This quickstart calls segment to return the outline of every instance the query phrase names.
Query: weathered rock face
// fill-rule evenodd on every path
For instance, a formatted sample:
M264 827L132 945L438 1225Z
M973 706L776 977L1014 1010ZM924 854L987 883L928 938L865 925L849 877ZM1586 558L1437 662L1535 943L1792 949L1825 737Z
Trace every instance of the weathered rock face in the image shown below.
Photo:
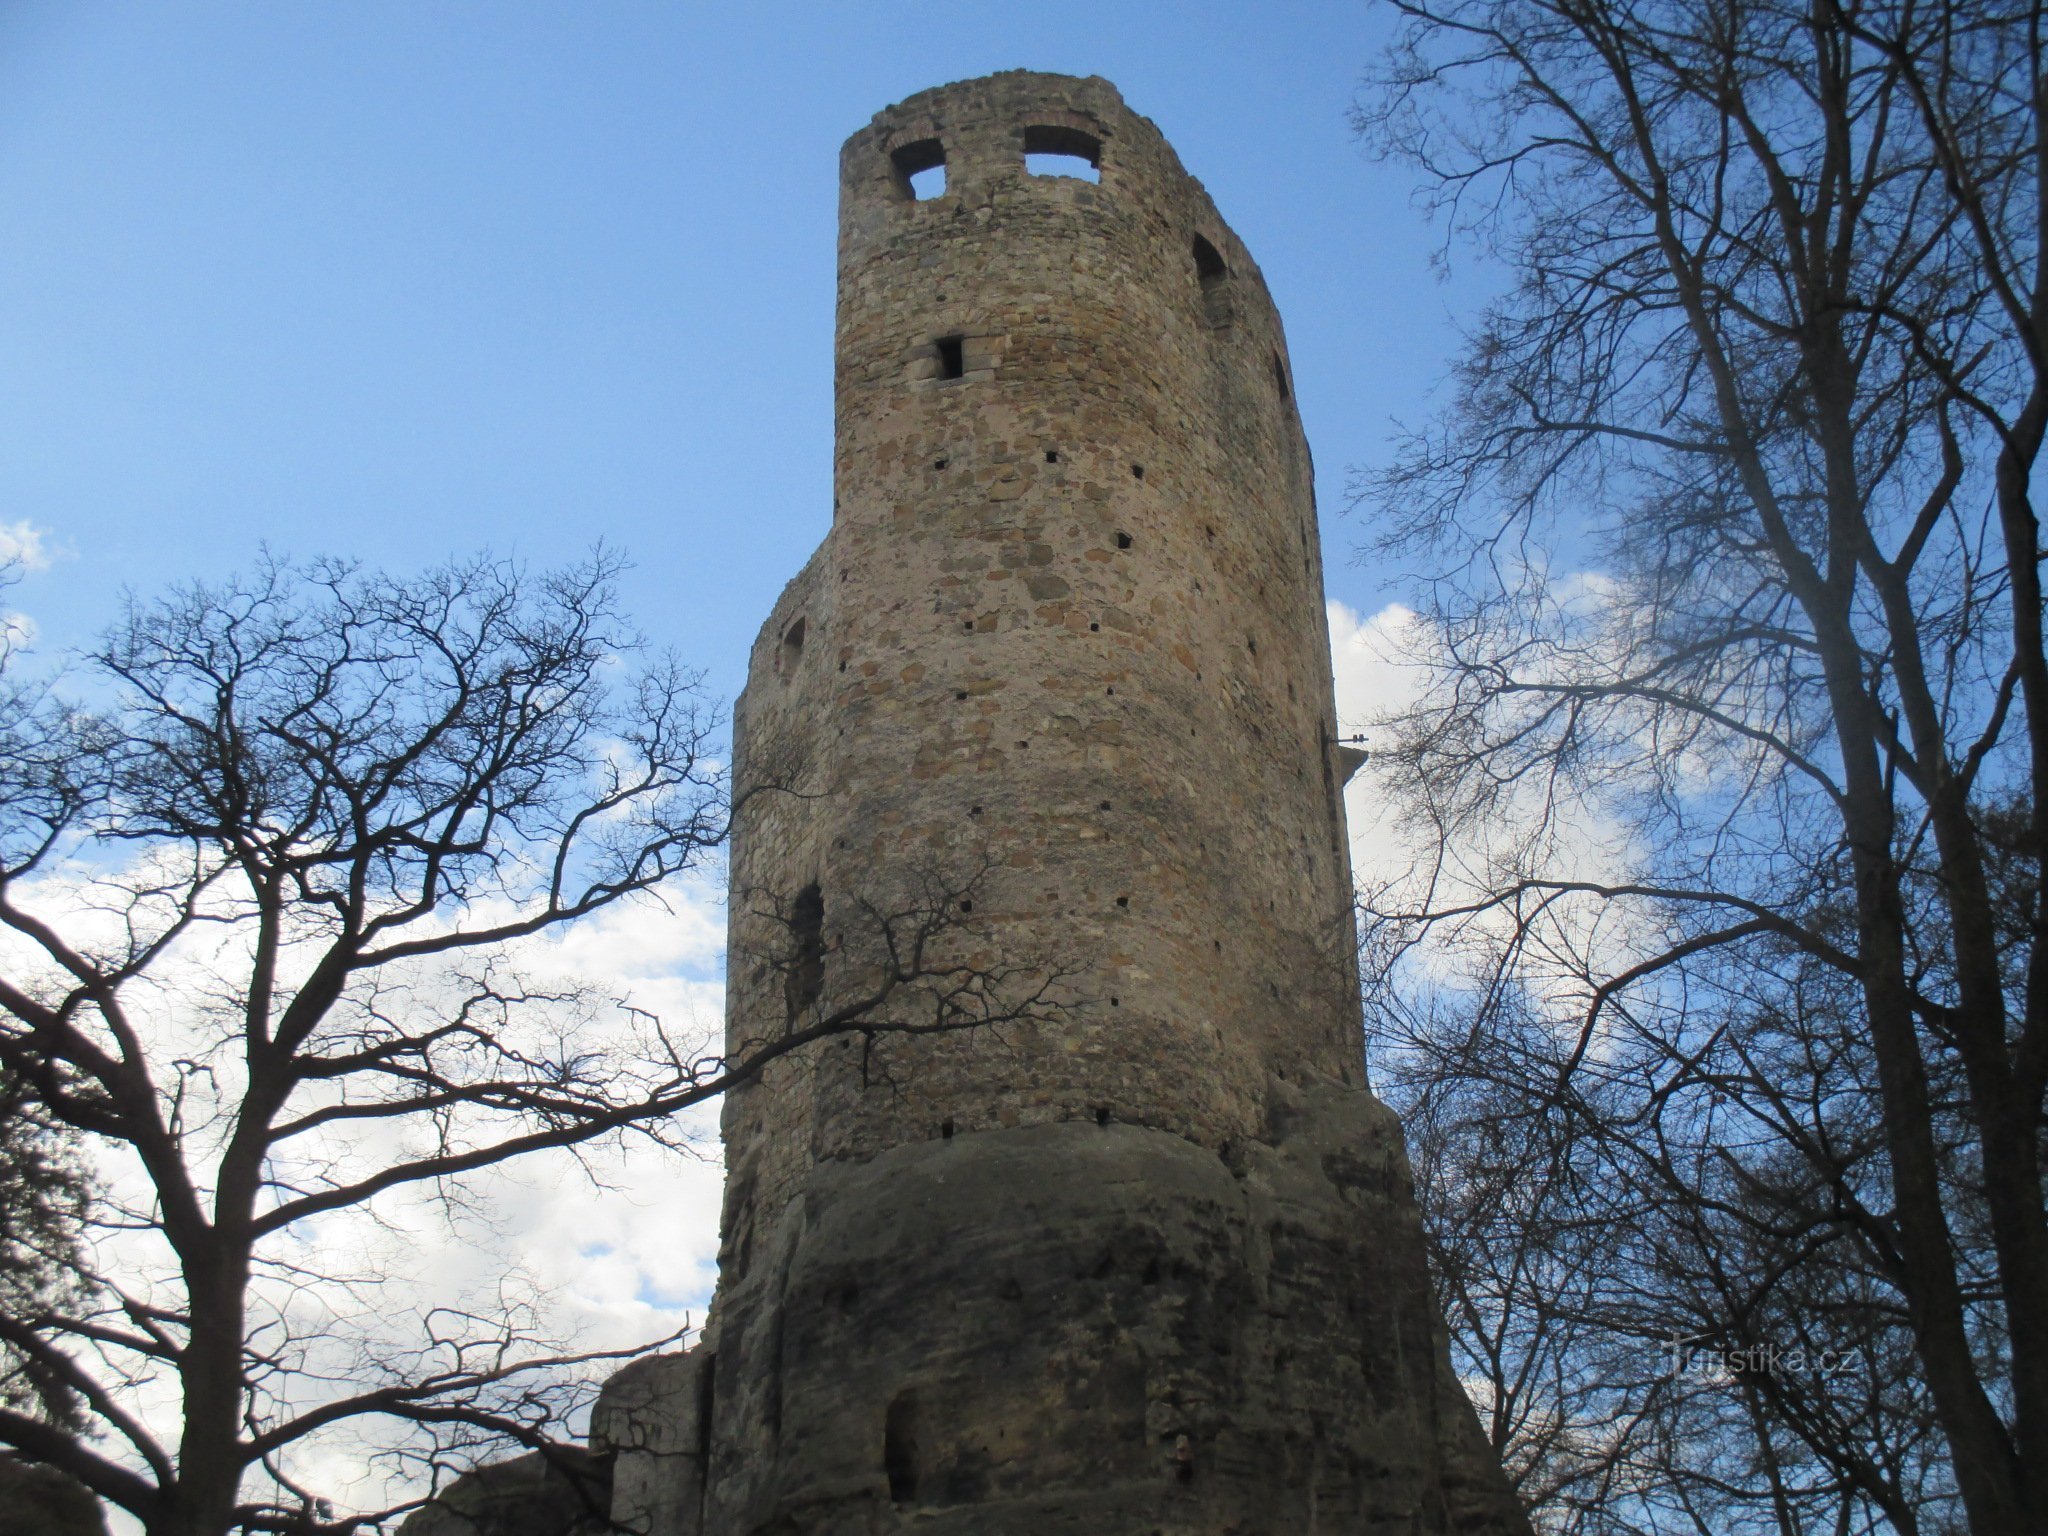
M605 1460L568 1447L559 1447L545 1454L535 1452L476 1469L454 1480L436 1499L415 1511L400 1525L400 1536L599 1536L609 1528L605 1515L609 1502L609 1466Z
M745 796L735 832L728 1032L735 1052L859 995L854 931L920 871L985 870L952 958L1067 971L1060 1018L995 1032L825 1042L726 1099L728 1190L718 1299L699 1348L622 1373L593 1420L598 1449L616 1454L614 1517L649 1536L928 1532L1007 1536L1527 1530L1446 1364L1398 1130L1363 1083L1341 786L1308 452L1291 399L1283 334L1255 265L1156 131L1101 80L1014 73L927 92L883 113L842 152L836 499L833 532L768 620L736 718L736 782ZM1030 174L1026 153L1052 149L1095 164L1100 181ZM945 192L921 201L908 178L943 161Z
M46 1465L28 1462L12 1454L0 1454L0 1536L105 1536L106 1522L100 1503L88 1489L69 1476Z

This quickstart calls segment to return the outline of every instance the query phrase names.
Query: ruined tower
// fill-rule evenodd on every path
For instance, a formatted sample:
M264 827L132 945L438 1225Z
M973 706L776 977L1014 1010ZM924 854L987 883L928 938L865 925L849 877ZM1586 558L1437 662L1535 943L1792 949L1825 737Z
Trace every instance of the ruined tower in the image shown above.
M954 907L929 957L1005 995L1043 985L1042 1006L999 1029L826 1038L726 1098L728 1188L717 1297L701 1344L621 1374L594 1421L600 1448L618 1450L614 1517L652 1536L920 1532L999 1536L1526 1530L1444 1357L1397 1127L1364 1086L1341 788L1353 756L1337 742L1311 472L1279 321L1254 262L1160 135L1103 81L1017 72L928 91L878 115L841 154L834 523L761 632L736 718L730 1051L807 1026L877 987L879 924L938 899ZM1089 175L1034 174L1038 155L1059 155Z

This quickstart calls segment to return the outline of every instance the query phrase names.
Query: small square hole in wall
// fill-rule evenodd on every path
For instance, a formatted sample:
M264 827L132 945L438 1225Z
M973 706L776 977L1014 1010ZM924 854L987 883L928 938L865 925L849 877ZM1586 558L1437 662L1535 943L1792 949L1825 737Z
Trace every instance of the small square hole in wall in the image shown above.
M1057 450L1049 449L1045 451L1044 459L1047 464L1056 464L1060 462L1060 455Z
M1226 263L1213 245L1197 234L1192 240L1192 251L1206 321L1210 327L1220 329L1230 325L1233 318L1233 308L1230 273Z
M926 139L903 145L891 152L891 161L901 188L911 200L924 201L942 196L946 186L945 155L942 143L936 139Z
M1092 182L1100 182L1101 143L1095 136L1078 129L1056 126L1031 126L1024 130L1024 155L1027 174L1038 177L1070 177Z
M964 340L962 336L956 335L938 338L934 345L939 364L938 378L946 380L961 379L964 374Z
M1145 471L1144 466L1135 464L1131 466L1131 471L1134 479L1141 481L1145 478Z
M1120 550L1129 550L1133 544L1132 536L1126 532L1120 530L1115 537L1116 547Z

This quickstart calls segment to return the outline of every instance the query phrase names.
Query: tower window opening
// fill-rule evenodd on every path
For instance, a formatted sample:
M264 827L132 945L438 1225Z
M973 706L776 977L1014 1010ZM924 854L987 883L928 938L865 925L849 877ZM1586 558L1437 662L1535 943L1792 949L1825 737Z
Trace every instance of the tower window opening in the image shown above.
M1207 324L1213 328L1228 327L1233 318L1229 268L1214 246L1199 234L1192 240L1192 252Z
M1143 465L1135 464L1131 466L1132 476L1139 481L1143 481L1145 474L1145 470Z
M1027 174L1040 177L1069 177L1099 184L1101 143L1095 136L1079 129L1046 125L1027 127L1024 132L1024 157Z
M1058 451L1054 449L1049 449L1045 451L1044 457L1046 464L1056 464L1060 462L1060 456Z
M783 635L779 651L779 670L785 679L793 675L801 659L806 637L806 620L799 616Z
M792 902L789 919L792 955L784 977L785 1001L789 1018L793 1021L817 1001L822 992L824 971L823 901L820 886L814 883L799 892Z
M1120 550L1129 550L1133 544L1132 536L1128 532L1120 531L1116 534L1116 547Z
M1290 399L1291 393L1286 371L1280 356L1276 350L1271 358L1273 375L1280 398L1284 401Z
M938 338L934 344L939 366L938 377L945 380L961 379L964 375L964 337L957 335Z
M890 158L902 192L909 200L920 201L933 200L943 195L946 189L945 152L941 141L934 138L909 143L892 151Z
M919 1480L917 1404L913 1393L905 1392L891 1402L886 1413L884 1431L884 1468L892 1502L902 1504L916 1499Z

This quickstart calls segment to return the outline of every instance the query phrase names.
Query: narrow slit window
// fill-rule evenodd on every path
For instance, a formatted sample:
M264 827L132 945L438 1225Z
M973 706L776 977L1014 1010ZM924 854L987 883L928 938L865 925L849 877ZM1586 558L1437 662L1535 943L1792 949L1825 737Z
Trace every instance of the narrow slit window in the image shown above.
M900 186L905 196L913 201L926 201L942 196L946 188L945 154L943 144L937 139L926 139L904 145L892 151L890 157Z
M919 1480L919 1418L915 1396L905 1391L891 1402L886 1412L884 1431L884 1468L891 1500L898 1505L917 1499Z
M938 338L935 345L939 367L937 377L949 380L962 378L964 374L964 340L962 336L955 335Z
M1272 370L1277 390L1281 399L1286 402L1292 396L1284 363L1276 350L1272 357Z
M806 635L806 620L800 617L786 631L780 646L780 670L785 679L793 675L802 657Z
M792 951L783 979L787 1015L793 1022L817 1001L823 990L825 948L823 934L824 907L820 886L811 884L798 893L791 906L788 922Z
M1068 177L1099 183L1101 143L1095 136L1078 129L1048 125L1027 127L1024 134L1024 157L1027 174L1040 177Z
M1227 265L1214 246L1197 234L1192 241L1192 253L1207 323L1214 329L1229 326L1233 317L1230 273Z

